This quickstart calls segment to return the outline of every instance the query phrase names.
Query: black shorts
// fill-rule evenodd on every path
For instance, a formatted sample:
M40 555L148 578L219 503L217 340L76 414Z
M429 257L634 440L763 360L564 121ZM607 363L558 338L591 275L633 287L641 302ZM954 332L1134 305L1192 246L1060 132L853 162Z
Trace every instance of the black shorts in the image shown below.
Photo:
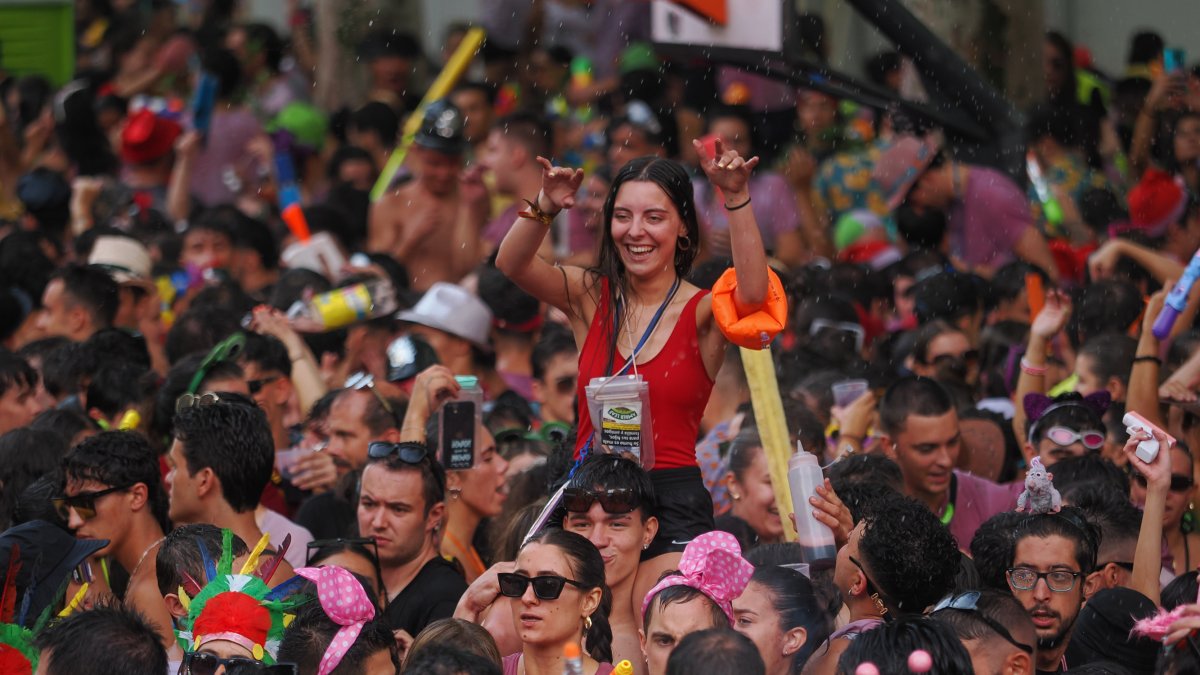
M698 466L670 469L653 470L648 473L655 490L656 504L655 514L659 527L656 537L641 556L642 560L647 560L666 553L679 552L695 537L715 529L713 500L704 484Z

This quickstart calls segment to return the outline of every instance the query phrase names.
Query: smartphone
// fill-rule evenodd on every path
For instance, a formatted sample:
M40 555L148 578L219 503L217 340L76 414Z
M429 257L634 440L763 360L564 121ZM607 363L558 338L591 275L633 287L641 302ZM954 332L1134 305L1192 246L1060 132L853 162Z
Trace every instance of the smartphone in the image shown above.
M1163 63L1164 71L1168 74L1172 74L1181 72L1185 69L1186 59L1186 50L1179 48L1165 48L1163 54Z
M442 435L440 448L442 465L447 470L463 470L472 468L475 461L476 435L476 402L469 401L448 401L442 409Z

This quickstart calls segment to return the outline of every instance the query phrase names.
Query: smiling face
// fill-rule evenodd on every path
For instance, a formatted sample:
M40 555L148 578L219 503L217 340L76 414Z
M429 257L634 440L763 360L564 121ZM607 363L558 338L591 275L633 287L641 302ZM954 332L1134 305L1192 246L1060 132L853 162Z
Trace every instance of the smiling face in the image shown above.
M628 181L621 185L616 195L610 229L611 242L630 276L649 277L672 270L679 239L687 235L687 227L674 204L666 192L653 181Z
M783 527L774 492L765 455L760 448L748 448L743 452L753 452L753 458L740 477L728 474L728 483L731 497L736 496L733 501L732 514L746 522L765 543L779 540L783 535Z
M610 514L605 512L600 502L592 503L588 512L568 513L564 521L564 529L585 537L598 549L604 561L606 583L611 588L617 588L632 580L638 569L641 551L653 540L658 528L658 520L652 517L644 519L640 509L624 514Z
M893 439L894 443L888 450L888 455L901 467L906 493L917 498L942 496L949 488L953 469L957 465L961 440L957 414L954 410L950 410L939 416L910 415L904 422L903 430Z
M514 624L523 643L532 646L554 645L557 649L567 642L579 643L582 636L584 620L596 610L600 601L601 589L582 589L565 583L559 597L554 600L543 600L536 597L531 583L520 598L511 603ZM531 577L552 575L576 581L576 576L568 558L559 547L546 544L534 543L523 548L517 558L515 573Z

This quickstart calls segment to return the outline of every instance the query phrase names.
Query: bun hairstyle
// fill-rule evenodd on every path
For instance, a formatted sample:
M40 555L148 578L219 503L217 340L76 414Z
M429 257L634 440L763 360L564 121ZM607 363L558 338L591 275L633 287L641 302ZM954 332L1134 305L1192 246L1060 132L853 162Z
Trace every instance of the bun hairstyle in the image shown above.
M611 592L605 582L605 572L603 559L594 545L587 539L577 534L556 528L549 528L536 535L525 546L534 543L553 546L561 550L567 557L571 571L578 583L582 584L585 590L600 588L602 592L600 604L590 616L592 626L584 631L584 639L589 655L598 662L612 662L612 632L608 617L612 602Z

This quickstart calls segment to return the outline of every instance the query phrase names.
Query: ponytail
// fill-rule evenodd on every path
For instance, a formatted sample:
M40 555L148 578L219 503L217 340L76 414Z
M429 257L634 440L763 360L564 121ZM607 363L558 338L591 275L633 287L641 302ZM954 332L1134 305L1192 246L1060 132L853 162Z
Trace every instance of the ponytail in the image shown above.
M605 585L599 606L590 616L592 626L584 631L584 641L588 654L599 663L612 663L612 632L608 617L612 599L611 592Z

